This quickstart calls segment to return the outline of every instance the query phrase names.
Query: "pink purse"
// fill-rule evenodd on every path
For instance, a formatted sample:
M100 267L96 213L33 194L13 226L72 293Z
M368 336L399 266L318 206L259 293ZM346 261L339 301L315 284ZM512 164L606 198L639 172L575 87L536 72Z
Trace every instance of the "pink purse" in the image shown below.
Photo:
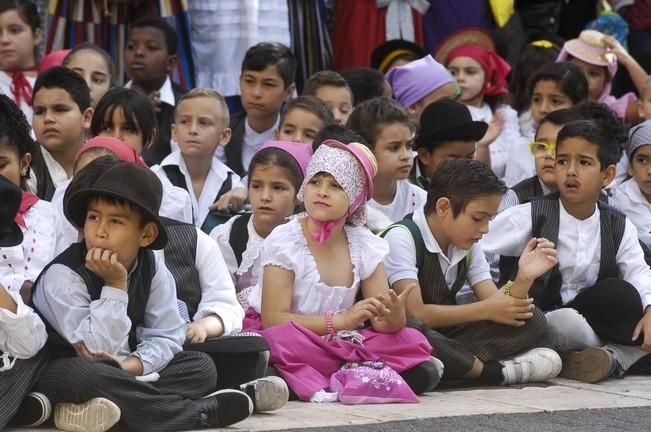
M409 403L418 403L419 399L400 375L382 361L368 361L357 363L347 363L338 371L331 376L330 385L330 390L337 393L339 401L345 404Z

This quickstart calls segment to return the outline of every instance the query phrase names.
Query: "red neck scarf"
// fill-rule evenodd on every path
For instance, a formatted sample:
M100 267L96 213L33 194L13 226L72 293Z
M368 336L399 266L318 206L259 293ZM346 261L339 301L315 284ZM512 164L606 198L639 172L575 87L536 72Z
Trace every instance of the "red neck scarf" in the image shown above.
M16 71L12 72L12 80L10 88L14 98L16 105L20 106L22 100L31 107L32 103L32 94L33 88L29 81L24 73L25 72L37 71L36 67L28 68L21 71Z
M26 223L24 218L24 214L37 202L40 200L37 196L30 192L23 191L22 196L21 204L20 205L19 210L15 217L15 222L23 228L26 228Z

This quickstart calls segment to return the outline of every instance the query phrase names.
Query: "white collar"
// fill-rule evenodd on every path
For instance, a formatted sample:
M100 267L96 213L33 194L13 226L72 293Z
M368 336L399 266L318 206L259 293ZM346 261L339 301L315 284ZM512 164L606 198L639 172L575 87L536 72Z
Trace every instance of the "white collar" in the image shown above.
M57 187L63 182L69 178L65 170L62 166L52 155L44 146L41 146L41 151L49 173L54 186Z
M642 204L647 206L651 206L651 204L648 200L642 193L637 182L632 178L622 183L619 187L624 194L633 202L637 204Z
M249 124L248 117L245 120L245 135L248 139L246 140L247 144L252 145L260 141L265 142L272 138L275 131L279 126L280 116L278 116L274 125L269 129L260 133L254 130Z
M163 84L159 90L160 94L160 101L174 107L176 103L175 97L173 91L172 82L168 76ZM131 80L124 85L125 88L132 88L133 81Z
M559 208L560 212L559 213L559 222L563 219L569 220L576 224L580 224L584 225L596 223L599 223L600 219L600 214L599 209L597 204L595 204L595 209L592 215L587 218L583 220L576 218L567 212L561 200L559 198L559 204L560 202Z
M545 184L540 177L536 176L540 184L543 195L546 195L551 193L551 190Z
M440 246L433 235L429 227L424 211L424 205L422 205L414 211L413 218L414 223L417 225L422 235L425 247L429 252L437 254L445 260L452 266L466 258L466 250L459 248L454 244L450 243L449 249L446 254L442 251Z

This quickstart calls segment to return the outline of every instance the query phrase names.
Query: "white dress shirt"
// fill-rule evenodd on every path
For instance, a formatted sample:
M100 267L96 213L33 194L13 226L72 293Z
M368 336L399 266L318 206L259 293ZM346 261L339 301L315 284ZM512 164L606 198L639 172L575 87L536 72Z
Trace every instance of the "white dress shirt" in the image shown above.
M160 166L156 165L151 168L153 172L157 174L161 181L165 180L169 181L163 167L167 165L173 165L178 166L185 179L186 189L190 199L193 217L193 223L200 228L209 212L209 206L213 204L218 193L227 177L229 172L231 173L232 187L238 186L241 178L231 170L221 161L213 157L210 169L204 183L204 186L199 197L195 197L192 180L180 151L175 151L169 155L161 162Z
M11 312L3 308L0 308L0 353L20 359L27 359L33 357L44 345L47 339L47 335L44 324L38 315L29 307L24 304L18 290L5 290L17 305L17 309L16 313ZM4 365L0 361L0 368ZM0 290L5 289L0 286Z
M637 229L639 239L651 248L651 204L647 198L643 195L635 179L631 178L614 189L614 194L612 198L612 205L622 211L633 223Z
M235 293L235 288L217 243L200 229L196 229L197 233L197 243L195 259L195 265L198 273L201 292L201 299L196 312L192 318L193 322L210 315L217 315L221 318L224 328L224 335L241 332L244 315L244 311L238 302ZM154 252L164 259L164 249Z
M585 220L579 220L568 213L560 202L560 207L558 240L556 246L559 269L562 277L561 297L564 304L569 302L584 289L591 287L597 282L601 259L601 246L600 213L596 204L594 213ZM489 233L482 239L481 244L485 252L508 256L520 256L526 244L532 237L531 204L527 203L510 208L497 215L490 225ZM621 278L634 285L640 294L644 308L651 303L651 271L645 262L643 252L639 243L636 228L627 217L623 237L616 255L616 261Z
M83 343L90 352L104 351L122 357L131 355L138 356L143 364L143 375L159 371L165 367L176 353L180 352L185 339L185 325L179 314L176 298L176 289L173 277L165 266L160 256L155 257L155 272L152 279L150 295L146 306L143 325L137 328L138 345L134 353L130 350L128 338L132 323L127 313L128 299L127 291L104 285L99 299L92 301L83 279L71 269L61 264L53 264L40 278L33 297L34 303L43 316L58 333L71 344Z
M265 142L273 139L276 129L278 129L280 120L280 115L276 121L273 127L260 133L251 128L248 117L246 118L245 122L242 146L242 165L245 171L248 171L249 165L252 159L255 154Z
M404 229L398 227L390 230L385 237L389 244L389 252L384 259L384 263L390 286L401 280L407 279L418 280L417 256L413 238L409 232ZM431 253L437 254L440 267L449 289L457 279L459 263L466 258L467 251L460 248L451 243L447 252L443 252L428 226L423 205L414 212L413 220L419 229L426 249ZM491 280L490 270L482 249L478 244L474 244L471 249L471 261L468 267L466 278L471 287L485 280Z

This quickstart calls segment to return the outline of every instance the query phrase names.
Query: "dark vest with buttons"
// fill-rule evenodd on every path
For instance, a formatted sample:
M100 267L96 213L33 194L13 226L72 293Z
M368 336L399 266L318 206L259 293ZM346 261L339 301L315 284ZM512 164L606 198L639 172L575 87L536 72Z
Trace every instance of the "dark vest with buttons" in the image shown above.
M128 277L128 301L127 314L132 323L128 338L131 351L135 351L138 344L136 329L144 324L145 311L151 289L151 282L156 271L154 255L151 250L141 248L137 260L137 265ZM99 300L104 285L103 280L85 267L85 259L87 251L85 244L83 242L73 244L58 256L45 267L41 274L42 276L53 264L62 264L69 268L80 276L84 282L92 301ZM44 318L48 334L47 345L53 356L76 356L75 352L70 343L61 336ZM36 290L41 289L39 282L40 277L35 281L32 295ZM32 302L32 307L37 311Z
M176 286L177 299L182 300L186 305L191 320L198 308L202 295L199 274L196 267L197 241L197 231L194 225L181 222L172 219L161 217L161 219L166 228L168 236L168 242L164 249L165 264L174 278Z
M468 256L458 263L457 277L453 285L449 289L440 265L438 254L429 251L425 248L422 267L418 269L418 279L424 304L451 305L456 305L456 296L459 290L465 285L469 262Z
M601 259L598 280L620 277L617 265L616 257L624 232L626 219L625 215L602 201L597 201L600 217ZM559 232L560 204L560 193L554 193L531 200L532 232L532 237L543 237L557 244ZM535 303L541 310L546 311L557 309L563 306L560 292L562 284L562 278L558 264L535 281L529 292ZM513 269L505 271L510 279L514 278L517 273L517 266ZM499 269L502 275L502 262Z

